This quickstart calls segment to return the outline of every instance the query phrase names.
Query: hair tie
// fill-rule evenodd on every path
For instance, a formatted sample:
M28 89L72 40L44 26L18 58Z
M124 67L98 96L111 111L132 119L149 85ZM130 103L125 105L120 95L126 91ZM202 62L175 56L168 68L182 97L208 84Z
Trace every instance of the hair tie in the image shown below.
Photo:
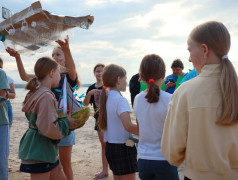
M155 80L153 79L149 79L148 83L149 82L150 83L154 83Z
M223 61L224 59L228 59L228 55L223 55L225 56L222 56Z
M103 90L104 88L106 91L107 87L108 86L103 86Z

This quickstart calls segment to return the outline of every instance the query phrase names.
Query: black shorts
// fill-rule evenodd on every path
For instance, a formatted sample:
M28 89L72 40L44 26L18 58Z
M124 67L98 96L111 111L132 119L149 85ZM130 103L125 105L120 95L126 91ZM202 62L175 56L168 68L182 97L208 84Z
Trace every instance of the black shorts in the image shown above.
M108 143L107 141L106 146L106 152L105 152L107 160L109 164L109 166L112 171L114 175L124 175L131 174L137 172L138 172L137 155L137 150L135 146L133 147L129 147L124 144L120 144Z
M28 164L22 164L22 162L20 166L20 170L21 172L30 173L45 173L50 171L59 165L59 160L58 160L54 163L44 163Z

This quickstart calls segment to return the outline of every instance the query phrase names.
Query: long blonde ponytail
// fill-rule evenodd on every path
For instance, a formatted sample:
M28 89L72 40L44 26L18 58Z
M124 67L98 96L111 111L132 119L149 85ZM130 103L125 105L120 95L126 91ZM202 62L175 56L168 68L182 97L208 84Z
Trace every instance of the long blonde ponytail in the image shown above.
M217 122L217 124L226 125L232 125L238 123L238 80L236 71L231 62L227 57L223 58L225 54L226 56L230 49L230 36L229 32L225 26L221 22L211 21L202 24L193 29L193 30L190 34L190 38L197 42L202 44L206 44L221 60L221 68L220 87L222 95L222 111L220 119Z
M222 105L223 112L220 119L217 123L219 124L226 125L232 125L238 123L238 78L234 67L228 58L223 60L222 59L221 67L222 69L220 81L221 90L223 98Z

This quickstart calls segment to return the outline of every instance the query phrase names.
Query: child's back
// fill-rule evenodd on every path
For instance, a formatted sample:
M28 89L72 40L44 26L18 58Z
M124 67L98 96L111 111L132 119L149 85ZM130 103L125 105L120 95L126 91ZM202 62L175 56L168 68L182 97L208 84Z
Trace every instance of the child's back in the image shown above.
M120 114L123 112L131 112L131 110L127 101L126 98L122 97L120 93L119 92L115 90L112 90L108 92L108 96L106 105L107 111L107 119L108 117L107 124L107 129L104 133L104 140L105 142L114 143L125 143L128 138L129 140L129 132L125 130L125 129L120 118Z
M139 134L138 157L138 165L139 175L140 179L144 180L149 179L160 179L179 180L178 176L177 167L171 166L163 156L161 152L161 142L163 131L164 124L168 109L170 99L171 95L161 90L161 86L163 82L165 75L165 64L162 58L155 54L151 54L145 56L142 60L140 66L140 76L141 80L145 82L147 86L147 89L139 94L135 97L134 108L139 127Z
M159 101L155 103L148 103L146 97L145 99L146 93L147 92L143 91L135 97L134 109L137 119L139 123L140 134L139 135L139 140L140 142L138 148L138 158L156 160L165 160L161 153L161 141L163 130L164 122L167 114L169 102L172 95L168 93L163 91L160 92Z

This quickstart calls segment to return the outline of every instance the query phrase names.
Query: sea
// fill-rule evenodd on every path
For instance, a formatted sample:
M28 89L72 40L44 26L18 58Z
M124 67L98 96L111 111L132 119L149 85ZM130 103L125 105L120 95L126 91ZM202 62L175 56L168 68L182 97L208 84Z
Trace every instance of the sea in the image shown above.
M23 102L28 91L28 90L23 89L25 88L15 88L16 96L16 98L12 100L11 99L11 103L21 103ZM125 92L121 92L122 96L126 98L128 101L128 102L130 105L131 107L131 101L129 89L129 86L127 86L127 88ZM80 87L76 92L77 95L79 96L83 94L83 92L86 96L86 92L88 88L89 87ZM84 98L80 99L83 101Z

